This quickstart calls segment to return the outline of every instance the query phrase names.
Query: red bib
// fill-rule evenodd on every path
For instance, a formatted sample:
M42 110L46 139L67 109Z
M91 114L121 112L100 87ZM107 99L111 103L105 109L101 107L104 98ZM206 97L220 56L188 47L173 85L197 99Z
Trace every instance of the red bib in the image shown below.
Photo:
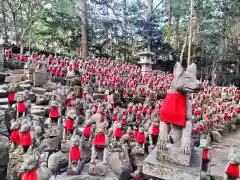
M142 178L133 178L133 180L142 180Z
M134 135L130 133L128 134L129 142L133 141L132 140L133 136Z
M21 113L26 112L26 107L25 102L22 102L18 103L17 109L18 107L18 112Z
M145 137L144 133L138 132L136 138L136 142L141 143L145 143Z
M127 123L126 119L123 119L122 121L122 125L125 126L127 125Z
M166 122L184 127L185 127L186 123L186 96L180 94L174 93L168 93L162 104L160 111L160 120Z
M29 171L28 171L22 174L22 180L37 180L37 168L34 169Z
M113 121L117 121L118 119L117 115L113 115L112 118Z
M15 102L15 93L14 92L10 92L8 95L8 102Z
M147 113L147 109L145 107L142 112L145 114Z
M74 121L70 119L67 119L65 122L65 127L67 131L69 131L73 130Z
M114 137L118 138L122 137L122 128L116 128L114 132Z
M20 139L19 130L17 129L18 130L13 130L10 137L10 142L11 142L15 143L20 144Z
M92 126L90 125L88 125L84 127L83 134L85 137L90 137L92 132Z
M105 115L103 114L101 114L101 121L104 121L105 117Z
M80 149L77 145L77 147L72 147L70 153L70 160L71 160L74 161L72 160L76 161L80 160L81 154L80 153Z
M159 126L153 126L152 129L152 135L158 136L156 135L158 135L160 130L159 131Z
M238 164L234 164L230 163L228 165L225 173L229 176L238 178L239 176L240 178L240 169Z
M129 107L128 112L131 113L132 113L133 109L132 111L133 107Z
M58 118L59 116L58 108L56 107L55 107L51 109L49 117L52 118Z
M23 146L31 146L32 144L32 140L31 136L30 131L26 131L28 132L20 133L20 145Z
M105 144L105 140L106 142L105 138L105 134L96 134L96 135L93 142L94 145L104 146Z
M136 116L136 119L139 119L137 120L141 119L141 114L139 112Z
M67 106L71 106L71 99L67 99Z
M203 149L202 156L203 161L204 160L208 160L209 158L208 154L209 156L209 151L206 147L206 149Z

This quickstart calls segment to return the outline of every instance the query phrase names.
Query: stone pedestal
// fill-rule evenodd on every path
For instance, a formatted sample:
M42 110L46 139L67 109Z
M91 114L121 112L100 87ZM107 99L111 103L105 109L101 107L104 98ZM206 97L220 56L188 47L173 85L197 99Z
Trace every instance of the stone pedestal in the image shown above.
M185 166L190 166L191 156L191 152L190 155L188 155L183 154L180 150L180 145L174 144L168 144L167 147L167 149L163 151L164 150L157 150L157 160L161 161L165 161L171 163L179 164ZM193 149L193 145L192 143L192 147Z
M24 73L28 80L30 80L32 83L34 80L34 75L35 67L32 65L28 66L27 63L24 67Z
M201 176L202 156L202 150L199 148L194 148L192 152L191 161L190 160L190 165L189 167L172 163L164 161L161 161L157 160L157 150L155 149L150 153L143 163L143 174L153 178L155 179L168 180L200 180Z
M47 82L48 78L47 73L44 71L35 71L34 74L34 86L42 86Z

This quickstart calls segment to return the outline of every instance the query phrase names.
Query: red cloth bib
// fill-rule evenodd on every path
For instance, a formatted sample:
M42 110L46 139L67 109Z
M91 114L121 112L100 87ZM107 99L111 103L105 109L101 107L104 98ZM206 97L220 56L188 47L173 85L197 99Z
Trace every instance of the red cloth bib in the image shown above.
M127 123L126 119L123 119L122 121L122 125L125 126L127 125Z
M90 125L88 125L84 127L83 134L85 137L90 137L92 132L92 126Z
M120 138L121 136L122 138L122 128L116 128L114 132L114 137Z
M144 133L138 132L136 138L136 142L141 143L145 143L145 137Z
M128 112L131 113L132 113L133 109L132 111L133 107L129 107Z
M15 143L20 144L20 139L19 130L17 129L18 130L13 130L10 137L10 142L11 142Z
M67 119L65 122L65 127L67 131L69 131L73 130L74 121L71 119Z
M186 96L180 94L174 93L168 93L162 104L160 111L160 120L166 122L184 127L185 127L186 123Z
M228 165L225 173L229 176L234 177L238 177L236 178L240 177L240 171L239 173L240 169L238 164L234 164L230 163Z
M118 119L117 115L113 115L112 118L113 121L117 121Z
M102 112L101 117L101 121L104 121L105 117L105 116Z
M96 134L96 135L93 142L94 145L104 146L105 144L105 140L106 142L105 138L105 134Z
M160 129L159 131L159 126L153 126L152 129L152 135L156 135L155 136L159 135Z
M18 112L21 113L26 112L26 107L25 102L19 102L18 105Z
M70 160L75 161L76 161L80 160L81 154L80 153L80 149L77 145L77 147L72 147L70 153Z
M136 116L136 119L139 119L137 120L141 119L141 114L139 112Z
M145 114L147 113L147 109L145 107L142 112Z
M67 106L71 106L71 99L67 99Z
M31 146L32 144L32 140L31 136L30 131L26 131L28 132L20 133L20 145L23 146Z
M10 92L8 95L8 102L15 102L15 93L14 92Z
M37 168L34 169L29 171L28 171L22 174L22 180L38 180L37 177Z
M59 116L58 108L56 107L55 107L51 109L49 117L52 118L58 118Z
M208 154L209 156L209 149L205 148L207 149L203 149L202 156L203 161L204 160L208 160L209 158Z

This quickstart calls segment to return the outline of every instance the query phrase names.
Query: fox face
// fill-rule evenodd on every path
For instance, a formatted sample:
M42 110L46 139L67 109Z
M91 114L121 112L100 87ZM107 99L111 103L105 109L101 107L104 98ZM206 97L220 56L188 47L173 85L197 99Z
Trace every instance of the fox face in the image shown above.
M171 90L177 92L184 94L189 93L196 93L203 89L203 87L202 83L198 80L196 75L197 73L196 66L194 63L189 66L188 67L184 72L184 70L180 63L177 62L175 65L173 73L174 73L174 78L172 82L172 85Z

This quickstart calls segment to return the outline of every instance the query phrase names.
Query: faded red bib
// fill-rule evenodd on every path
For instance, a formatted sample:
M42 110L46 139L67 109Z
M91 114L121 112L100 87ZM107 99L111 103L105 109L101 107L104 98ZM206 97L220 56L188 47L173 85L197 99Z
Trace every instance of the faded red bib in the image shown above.
M145 143L145 137L144 133L138 132L136 138L136 142L141 143Z
M23 172L22 179L23 180L37 180L37 168L34 169L29 171L28 171L24 173Z
M105 134L96 134L96 135L93 142L94 145L104 146L106 141L105 138Z
M75 161L81 160L80 159L81 155L80 154L80 149L77 145L77 147L72 147L71 149L70 156L70 160Z
M20 133L20 145L23 146L31 146L32 144L32 140L31 136L30 131L26 131L28 132Z
M159 126L153 126L152 129L152 135L157 136L159 134L160 130L159 131Z
M240 177L240 165L236 164L229 163L226 170L226 174L229 176L234 177L238 177L236 178Z
M118 138L122 137L122 128L116 128L114 132L114 137Z
M58 108L56 107L55 107L51 109L49 117L52 118L58 118L59 116Z
M84 127L83 134L85 137L90 137L91 135L92 130L92 126L90 125L88 125Z
M19 102L17 108L18 106L18 111L19 113L23 113L26 112L26 107L25 102Z
M8 95L8 102L15 102L15 93L14 92L10 92Z
M161 106L160 113L160 120L165 122L185 127L186 123L186 96L182 95L183 94L172 93L168 93Z
M74 121L71 119L67 119L65 122L65 126L67 131L69 131L73 130Z
M11 142L15 143L20 144L20 139L19 130L17 129L18 130L13 130L11 134L10 141Z

